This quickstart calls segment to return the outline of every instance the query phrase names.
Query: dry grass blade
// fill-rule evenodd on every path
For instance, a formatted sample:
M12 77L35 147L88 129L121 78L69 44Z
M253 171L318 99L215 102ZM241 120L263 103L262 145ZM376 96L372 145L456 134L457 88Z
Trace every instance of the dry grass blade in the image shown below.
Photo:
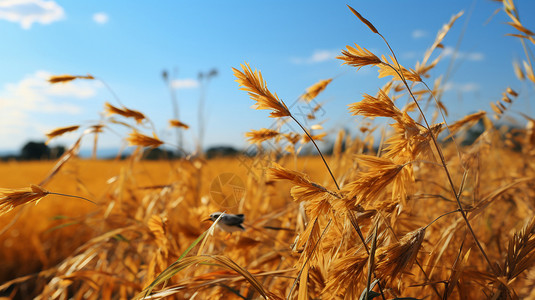
M402 81L407 80L417 82L421 82L422 80L420 76L416 71L412 69L408 70L404 67L400 65L395 58L391 56L390 59L392 62L391 64L384 55L382 57L383 62L380 64L378 64L379 70L379 74L378 78L382 78L388 76L393 76L395 80ZM401 66L398 68L394 67L396 66ZM399 70L399 69L401 69L401 74Z
M301 96L301 98L307 102L309 102L315 98L316 98L318 94L322 92L327 86L329 84L332 82L332 78L330 79L320 80L320 81L313 85L308 88L307 87L306 93Z
M143 120L147 119L143 113L142 113L138 111L129 109L125 107L121 108L116 107L107 102L105 104L105 109L109 115L116 114L120 115L127 118L134 118L139 125Z
M464 13L465 12L461 11L455 15L451 17L450 21L446 24L445 23L439 32L438 32L432 45L426 52L424 55L424 58L421 65L423 66L427 65L427 63L431 56L434 50L441 45L442 42L446 35L452 27L456 20L464 14Z
M136 131L132 131L126 140L130 143L128 144L134 146L149 147L156 148L164 144L161 140L160 141L154 133L154 137L147 136L140 133Z
M364 66L369 65L377 65L383 63L380 59L371 52L364 48L361 48L359 45L355 44L356 48L350 46L346 46L346 50L342 50L342 55L335 58L345 61L343 64L347 64L351 66L356 67L359 69Z
M301 142L303 144L305 144L314 141L323 141L323 138L325 138L327 134L326 132L314 135L306 135L308 134L302 135Z
M379 34L378 30L366 19L359 13L354 9L351 6L347 5L350 10L366 25L370 28L369 29L373 31L374 33Z
M250 283L253 288L265 299L270 298L262 285L253 275L229 258L221 255L201 255L199 256L193 256L185 257L174 263L158 276L158 278L134 298L136 299L143 299L150 294L153 289L159 284L164 282L180 271L192 265L208 263L217 266L232 270L241 276Z
M169 121L170 126L173 127L181 128L185 129L189 129L189 126L186 124L178 120L174 119L173 119Z
M343 295L348 288L356 285L363 280L364 270L369 259L368 254L363 250L357 251L352 249L333 262L331 269L333 271L331 272L324 291L329 291L335 295Z
M374 273L375 265L375 254L377 247L377 226L375 226L370 251L368 262L368 267L367 280L365 294L365 299L369 299L371 281L373 273Z
M280 134L277 130L268 129L262 128L264 129L256 130L252 130L250 131L245 133L245 135L250 143L255 143L259 144L263 142L274 138L279 136Z
M21 189L10 189L0 188L0 216L10 211L14 208L18 206L23 205L30 203L38 203L40 199L41 199L51 193L43 188L39 186L35 185L31 185L30 187Z
M523 80L526 78L526 74L525 76L524 72L520 66L520 65L517 60L514 60L513 63L513 67L515 75L519 80Z
M399 273L413 264L419 251L425 235L425 228L421 228L406 234L399 242L387 247L379 249L379 253L377 259L377 268L376 266L377 275L381 278L387 278L394 279Z
M405 166L396 164L390 159L365 155L356 156L362 164L367 166L370 168L365 172L361 173L358 179L344 186L342 190L344 192L347 199L357 199L355 204L359 204L365 201L370 203L377 199L379 195L385 192L385 188L396 179L396 177Z
M460 129L466 125L467 126L471 126L475 125L478 121L486 115L486 111L481 111L476 113L468 115L457 121L449 125L448 124L449 133L450 133L446 139L447 139L456 134Z
M51 76L48 80L49 82L53 84L58 83L63 83L75 80L76 79L86 79L91 80L95 78L93 76L88 74L89 75L84 76L76 75L59 75Z
M46 143L48 143L51 139L64 134L68 132L71 132L76 130L81 126L77 125L75 125L73 126L63 127L57 128L45 134L46 135L48 139Z
M325 199L325 197L334 198L341 198L338 194L329 190L321 185L310 181L307 175L302 173L285 168L273 162L274 167L269 169L269 178L272 180L288 180L295 184L291 191L292 197L297 201L308 201L321 199Z
M253 72L249 64L245 63L245 65L241 65L243 72L234 68L233 69L234 74L237 79L236 80L242 88L240 89L247 91L252 100L256 101L255 108L258 109L265 109L272 110L269 117L279 117L292 116L287 106L278 98L276 94L272 94L267 87L266 83L263 79L260 71L256 70Z
M349 107L349 111L354 115L362 115L368 117L387 117L392 118L397 120L401 120L402 112L395 106L393 102L383 90L379 90L377 97L374 97L364 93L364 98L362 101L354 103L348 105Z
M514 234L509 243L505 265L502 269L506 272L507 280L511 280L519 276L521 273L535 265L535 217L532 217L520 231Z
M463 273L464 269L468 266L471 249L469 249L463 256L462 258L460 257L457 258L452 268L452 272L450 277L448 281L448 285L447 288L444 293L444 299L448 299L456 286L459 280ZM462 251L462 246L460 250L461 251ZM460 255L462 253L460 252L459 252Z

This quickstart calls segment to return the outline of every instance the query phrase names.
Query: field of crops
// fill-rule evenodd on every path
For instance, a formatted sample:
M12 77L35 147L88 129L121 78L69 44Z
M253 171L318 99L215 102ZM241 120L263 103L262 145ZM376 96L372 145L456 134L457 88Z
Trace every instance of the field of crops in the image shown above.
M165 144L149 129L150 120L140 111L107 103L105 114L109 117L91 125L60 128L47 134L50 140L67 132L78 132L81 138L56 162L7 162L0 165L0 246L0 296L19 299L164 299L535 299L535 119L521 114L514 129L502 121L518 99L518 92L511 88L504 89L501 100L446 125L447 108L441 97L444 88L438 79L432 86L424 81L443 56L432 56L443 48L442 41L461 14L449 19L419 63L411 68L399 65L394 51L378 56L357 43L341 51L337 59L353 68L377 68L386 85L349 105L348 113L366 119L356 135L341 129L331 134L335 143L327 156L315 144L326 136L321 127L305 128L285 103L268 86L269 80L247 63L232 69L239 87L250 95L257 109L267 109L280 124L275 128L252 130L245 135L258 153L208 160L201 154L185 155L180 159L153 161L142 160L144 150ZM97 141L99 133L118 125L132 130L125 139L138 150L125 160L84 160L77 157L80 140ZM533 32L523 27L512 1L503 1L503 12L511 19L511 29L529 50L535 43ZM230 234L217 227L225 219L206 220L214 212L245 215L244 230ZM531 52L527 50L522 65L514 64L518 79L533 87L535 83ZM380 30L353 8L348 8L362 28L388 45ZM309 103L333 81L327 78L308 88L299 100ZM76 80L94 80L92 76L61 75L50 78L50 85ZM388 126L382 133L371 124L375 118L388 119ZM293 122L301 132L282 132L283 122ZM313 156L299 156L304 145L319 151ZM185 131L189 126L173 119L170 124Z

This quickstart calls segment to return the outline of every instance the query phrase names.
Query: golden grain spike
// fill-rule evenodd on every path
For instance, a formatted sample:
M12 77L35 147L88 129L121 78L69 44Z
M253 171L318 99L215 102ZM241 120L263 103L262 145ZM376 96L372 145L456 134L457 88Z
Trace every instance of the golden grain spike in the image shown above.
M502 96L502 99L501 100L507 103L512 103L512 101L508 96L508 95L504 93Z
M134 146L149 147L156 148L162 145L163 143L162 141L158 139L158 138L155 133L153 138L142 134L136 131L132 131L126 140L129 142L129 145Z
M169 119L169 123L171 127L183 128L184 129L189 129L189 126L186 124L180 121L175 119L171 119L170 121Z
M354 48L350 46L346 46L346 50L342 50L342 55L335 57L345 62L342 64L347 64L351 66L356 67L359 69L364 66L369 65L377 65L383 62L375 55L371 52L365 48L360 47L359 45L355 44L356 47Z
M108 113L109 115L113 114L117 114L127 118L134 118L139 125L146 118L144 114L138 111L129 109L125 107L121 108L116 107L107 102L105 102L105 109Z
M365 24L371 29L374 33L379 34L378 30L366 19L359 13L354 9L351 6L347 5L350 10Z
M43 188L39 186L35 185L31 185L30 187L21 189L8 189L0 188L0 216L10 211L14 208L18 206L33 202L37 203L41 199L51 193Z
M256 70L253 72L249 64L245 63L245 65L241 65L243 72L232 67L235 77L238 79L234 80L239 83L240 89L247 91L252 100L256 101L254 108L257 109L265 109L272 110L269 116L274 118L281 117L292 116L286 105L278 98L276 94L272 94L267 87L266 83L263 79L260 71Z
M421 66L425 66L429 60L433 52L436 48L443 48L445 47L441 44L446 35L452 27L456 20L463 15L464 11L461 11L455 15L453 15L448 23L443 25L443 26L436 35L435 40L430 48L426 51L424 55L424 60L423 58Z
M301 98L307 102L309 102L313 99L316 98L318 94L322 92L332 80L332 78L330 79L320 80L320 81L313 85L308 88L307 87L306 93Z
M528 36L534 36L535 34L535 33L534 33L519 23L513 22L507 22L507 24L513 27L519 31L523 33Z
M53 84L63 82L63 83L71 81L77 79L86 79L91 80L95 78L91 75L89 74L85 76L75 75L59 75L51 76L48 80L49 82Z
M51 139L55 137L60 136L68 132L74 131L78 129L81 126L77 125L72 126L64 127L57 128L45 134L46 135L48 139L46 143L48 143Z
M513 66L514 72L516 76L519 80L523 80L526 78L526 74L525 76L524 72L520 66L521 65L517 62L519 61L514 60L513 62Z
M362 101L351 104L349 104L349 111L354 115L360 115L368 117L388 117L396 119L400 119L403 113L395 106L393 102L383 90L379 90L377 97L374 97L364 93L364 98Z
M356 204L359 204L365 201L370 203L376 200L385 190L387 186L395 180L398 175L403 169L405 165L398 165L388 158L377 157L368 155L358 155L357 158L360 163L365 166L368 166L368 170L361 173L359 177L354 181L349 183L342 189L346 198L349 199L356 199Z
M305 144L309 142L311 142L311 138L315 141L324 141L322 140L326 137L327 133L324 132L316 135L312 135L311 137L306 134L303 134L302 136L301 143Z
M506 92L508 94L514 97L517 97L518 95L519 94L510 87L507 87Z
M378 249L376 273L381 278L388 278L393 279L398 274L406 268L410 268L416 259L418 253L425 236L425 228L421 228L406 234L400 241L385 248Z
M473 125L486 115L486 111L479 111L479 112L472 114L468 115L453 123L448 126L451 135L455 134L460 128L466 124L468 124Z
M332 263L332 271L328 279L324 290L330 292L335 295L344 296L347 292L348 287L350 287L363 280L364 269L369 259L368 254L363 249L357 250L353 249L349 249L345 254L341 256Z
M393 63L391 65L384 55L382 57L383 63L378 64L379 70L378 69L379 74L378 78L389 76L393 76L395 80L403 80L403 79L417 82L421 82L422 80L418 73L412 69L408 70L400 65L401 69L401 74L397 62L393 57L390 57Z
M261 143L270 139L277 137L280 133L276 130L268 129L262 128L264 129L256 130L252 130L249 132L245 133L245 135L250 143Z

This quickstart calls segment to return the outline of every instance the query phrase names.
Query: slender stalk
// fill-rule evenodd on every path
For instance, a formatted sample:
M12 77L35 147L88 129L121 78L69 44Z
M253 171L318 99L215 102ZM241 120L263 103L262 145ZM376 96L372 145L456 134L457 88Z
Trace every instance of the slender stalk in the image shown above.
M362 242L365 249L368 255L371 255L370 250L366 242L364 237L357 220L354 216L350 210L346 210L350 220L350 222L354 228ZM386 300L385 296L383 292L383 288L380 281L379 280L378 285L382 299ZM375 271L373 271L373 277L378 278L375 273Z
M76 198L84 200L92 203L96 205L98 204L86 198L78 196L71 195L58 193L52 192L48 192L49 195L57 195L67 197Z
M333 174L324 157L322 153L312 137L308 132L301 124L293 115L290 115L290 116L301 128L309 138L315 147L324 163L337 189L340 190L340 188Z
M460 200L459 194L458 194L454 184L443 154L441 149L438 144L437 140L430 128L431 128L421 108L407 82L402 72L400 72L390 64L385 64L394 70L402 80L404 84L409 92L421 115L426 125L428 131L432 139L434 145L438 153L449 183L456 200L460 212L475 242L490 268L497 274L495 269L482 246L481 245L467 217L466 213L462 207ZM401 66L400 66L394 53L390 46L384 37L380 34L379 34L383 39L392 53L397 64L399 69L401 70Z

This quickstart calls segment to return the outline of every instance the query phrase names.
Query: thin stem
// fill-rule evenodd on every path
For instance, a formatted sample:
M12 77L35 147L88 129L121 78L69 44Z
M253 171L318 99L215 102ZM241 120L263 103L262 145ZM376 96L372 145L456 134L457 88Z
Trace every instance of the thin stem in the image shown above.
M57 195L67 197L76 198L84 200L92 203L96 205L98 205L98 204L86 198L78 196L71 195L58 193L54 192L48 192L49 195Z
M486 253L480 243L469 221L460 201L460 198L458 194L454 184L450 173L447 167L445 159L441 149L438 144L436 138L430 128L431 128L421 108L407 82L402 72L400 72L390 64L385 64L394 70L402 80L404 84L409 92L417 107L420 112L425 123L428 131L432 139L433 143L436 148L440 158L451 188L453 193L455 197L461 214L473 238L489 266L493 272L497 273ZM383 36L379 34L383 39L391 51L398 66L401 71L401 67L398 62L393 51L386 40Z
M368 255L370 255L370 250L363 235L357 220L354 216L352 212L350 210L346 210L350 220L350 222L359 236ZM381 283L379 280L378 285L379 289L383 300L386 300L385 296L383 292L383 286L382 288ZM373 274L375 278L378 278L375 273L373 270Z
M113 97L118 103L120 105L124 107L124 106L120 99L113 89L101 78L95 78L104 85L106 89L110 92Z
M301 128L309 138L315 147L322 159L333 181L336 186L337 189L340 190L340 188L335 178L322 153L312 137L308 132L301 124L293 115L290 115L290 116Z
M453 213L459 212L459 209L456 210L452 211L451 211L443 214L439 216L432 221L424 227L423 226L424 230L435 222L439 220L441 218Z

